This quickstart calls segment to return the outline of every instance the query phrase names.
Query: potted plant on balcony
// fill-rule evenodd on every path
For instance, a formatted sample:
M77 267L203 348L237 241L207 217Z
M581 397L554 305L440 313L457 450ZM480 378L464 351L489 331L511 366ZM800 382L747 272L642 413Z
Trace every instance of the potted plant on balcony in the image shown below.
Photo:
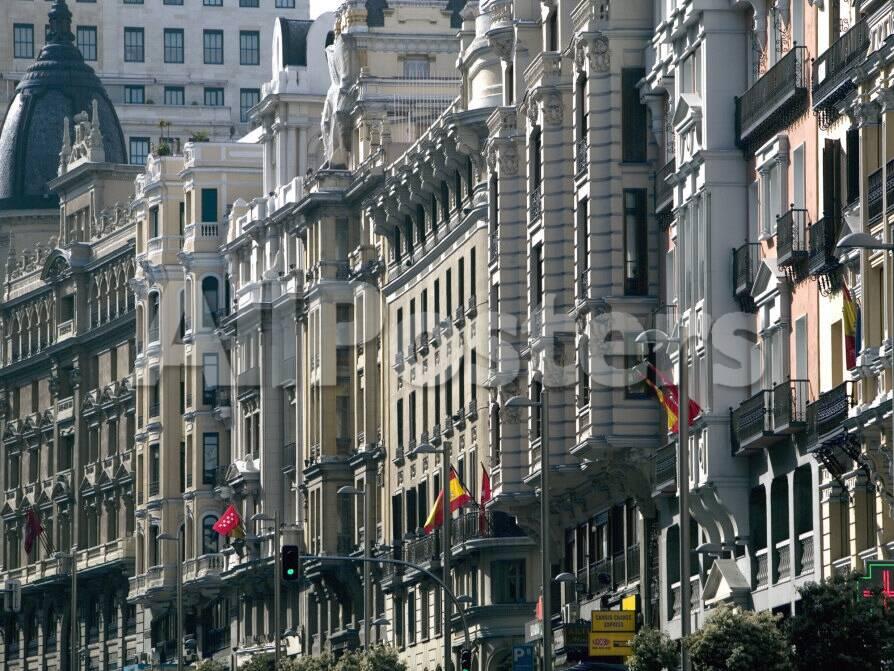
M201 142L209 142L209 136L207 132L199 130L195 131L191 131L189 137L189 141L194 143Z

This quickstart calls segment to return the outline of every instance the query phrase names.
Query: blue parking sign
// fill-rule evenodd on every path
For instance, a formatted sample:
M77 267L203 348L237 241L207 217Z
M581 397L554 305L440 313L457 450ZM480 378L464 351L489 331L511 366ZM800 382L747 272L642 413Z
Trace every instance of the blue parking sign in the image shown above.
M532 645L515 645L512 651L512 671L534 671L534 650Z

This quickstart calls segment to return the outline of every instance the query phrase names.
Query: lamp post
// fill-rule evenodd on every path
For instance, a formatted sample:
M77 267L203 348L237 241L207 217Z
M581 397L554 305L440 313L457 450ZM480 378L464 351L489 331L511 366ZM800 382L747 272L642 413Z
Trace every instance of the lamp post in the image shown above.
M275 510L272 517L258 512L250 517L251 521L271 521L274 525L273 549L274 559L273 581L274 585L274 669L278 671L280 667L281 643L281 560L279 510Z
M176 642L177 660L177 671L183 671L183 640L184 636L183 625L183 580L181 551L183 526L179 525L176 535L164 533L158 535L157 540L177 543L175 558L176 560L176 600L177 638Z
M424 454L440 454L442 458L441 480L442 488L442 557L443 581L445 585L450 583L451 557L451 528L450 491L451 463L451 446L449 441L443 441L443 447L439 448L427 442L420 443L407 454L412 457ZM443 599L443 617L444 671L452 671L451 623L452 617L452 602L445 593Z
M550 459L549 428L549 391L543 387L540 396L540 400L536 401L519 396L512 397L505 404L506 408L535 407L540 408L541 442L541 528L540 532L543 627L542 639L543 643L543 656L542 667L543 671L551 671L552 667L553 643L551 619L552 608L551 599L552 566L551 562L550 527Z
M367 488L365 484L362 490L352 486L343 486L337 490L337 495L358 497L363 508L363 547L364 557L371 558L372 547L369 520L369 502L366 495ZM364 639L363 648L368 651L370 645L371 597L370 562L366 561L363 564L363 616L364 620L363 627Z
M885 243L865 232L847 234L837 243L837 250L858 249L866 251L877 250L887 251L891 256L891 274L894 275L894 243ZM889 334L889 345L891 349L891 375L892 411L892 428L891 439L894 443L894 316L889 316L892 330ZM890 279L887 286L891 286Z
M638 344L651 344L660 345L674 343L678 344L678 411L678 468L679 480L678 487L680 554L681 637L685 639L691 632L691 577L689 487L689 404L688 381L688 329L681 319L678 329L678 337L673 337L658 329L644 331L634 340ZM681 645L681 671L689 671L690 663L688 651L685 645Z

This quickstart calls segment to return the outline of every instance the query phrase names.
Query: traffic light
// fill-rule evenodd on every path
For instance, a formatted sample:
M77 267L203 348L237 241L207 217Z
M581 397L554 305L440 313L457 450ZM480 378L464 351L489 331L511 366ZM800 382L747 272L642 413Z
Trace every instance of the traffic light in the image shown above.
M288 582L300 580L300 548L296 545L283 545L281 551L282 579Z
M462 648L460 652L460 667L461 671L471 671L472 665L472 650L467 648Z

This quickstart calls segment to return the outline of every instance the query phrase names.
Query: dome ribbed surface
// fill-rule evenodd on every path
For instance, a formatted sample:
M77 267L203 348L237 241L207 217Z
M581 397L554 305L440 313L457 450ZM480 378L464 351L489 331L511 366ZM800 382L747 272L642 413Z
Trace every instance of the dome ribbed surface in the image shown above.
M102 84L92 68L86 63L75 44L71 29L71 13L64 0L56 0L49 11L49 31L45 45L16 88L16 94L7 111L0 133L0 210L56 207L58 199L48 191L47 183L57 175L65 117L71 118L85 110L89 115L94 98L97 104L106 162L126 163L124 138L116 112Z

